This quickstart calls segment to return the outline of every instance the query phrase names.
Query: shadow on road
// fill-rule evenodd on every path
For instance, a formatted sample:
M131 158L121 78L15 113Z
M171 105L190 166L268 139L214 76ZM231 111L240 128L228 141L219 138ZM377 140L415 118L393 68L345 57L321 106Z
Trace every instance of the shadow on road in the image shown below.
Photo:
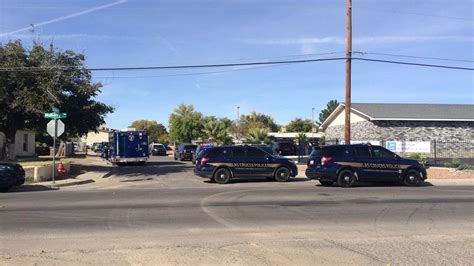
M107 169L111 172L104 176L104 178L109 177L113 175L118 175L122 177L142 177L140 180L144 177L151 176L160 176L175 173L179 173L188 172L193 169L193 165L189 163L176 162L172 161L163 161L159 162L154 161L148 162L143 165L132 165L114 166Z
M32 184L34 185L24 185L11 188L8 192L12 193L25 192L46 191L57 190L59 190L59 188L52 188L47 186L41 185L36 185Z
M274 183L278 183L278 182L271 178L261 177L244 177L242 178L237 178L231 179L231 181L227 184L256 183L266 183L270 182ZM303 182L310 181L310 179L306 178L300 178L296 177L298 178L291 178L289 182L289 183L296 182ZM205 180L204 183L216 184L218 183L209 180ZM281 183L285 183L287 182L283 182Z
M398 182L359 182L354 184L352 188L363 187L408 187L402 183ZM429 182L425 182L421 184L417 187L429 187L434 185ZM318 182L315 186L322 187L332 187L339 188L339 186L335 183L331 186L324 186Z

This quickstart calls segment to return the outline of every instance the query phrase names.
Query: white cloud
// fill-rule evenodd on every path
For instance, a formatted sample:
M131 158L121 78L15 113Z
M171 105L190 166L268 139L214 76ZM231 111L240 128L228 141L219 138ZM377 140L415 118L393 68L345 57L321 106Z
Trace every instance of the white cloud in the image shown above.
M97 35L89 34L12 34L0 36L0 40L7 40L24 39L47 40L74 40L99 41L118 41L123 40L138 41L144 39L137 37L122 35L105 35L101 34Z
M474 42L474 37L470 36L395 36L379 36L357 37L353 37L353 44L383 44L406 43L416 42L437 41L444 41L467 42ZM327 37L299 38L275 39L242 39L241 41L248 44L269 45L307 45L305 49L309 49L309 45L320 44L329 44L346 45L346 38L334 36L329 36Z
M127 0L118 0L118 1L111 3L103 5L93 7L82 11L73 13L68 15L62 16L52 19L45 21L35 23L30 25L30 26L11 31L10 32L0 33L0 37L14 34L34 29L36 27L38 27L63 21L72 18L81 16L94 12L104 9L127 2Z

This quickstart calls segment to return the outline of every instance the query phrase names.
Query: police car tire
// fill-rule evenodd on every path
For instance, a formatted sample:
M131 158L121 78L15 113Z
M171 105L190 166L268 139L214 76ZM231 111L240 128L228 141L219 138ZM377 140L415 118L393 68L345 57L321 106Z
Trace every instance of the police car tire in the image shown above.
M340 187L352 187L356 179L354 174L353 171L349 170L346 169L341 171L338 176L337 183ZM346 181L346 177L349 177L348 181L347 179Z
M228 169L224 168L219 168L221 169L216 170L213 177L214 181L220 184L225 184L229 182L231 177L230 171Z
M275 180L279 182L285 182L289 181L290 177L291 174L289 169L285 167L281 167L277 169L275 173Z
M419 172L416 170L412 169L408 171L406 173L403 181L406 186L418 186L421 184L422 180L421 180Z

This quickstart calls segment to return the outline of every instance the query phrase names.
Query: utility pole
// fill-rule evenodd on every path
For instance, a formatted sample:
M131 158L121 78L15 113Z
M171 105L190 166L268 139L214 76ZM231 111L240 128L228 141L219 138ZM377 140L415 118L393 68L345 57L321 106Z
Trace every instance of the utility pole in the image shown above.
M347 0L347 39L346 62L346 81L345 104L345 144L350 144L351 138L350 122L351 106L351 66L352 44L352 0Z

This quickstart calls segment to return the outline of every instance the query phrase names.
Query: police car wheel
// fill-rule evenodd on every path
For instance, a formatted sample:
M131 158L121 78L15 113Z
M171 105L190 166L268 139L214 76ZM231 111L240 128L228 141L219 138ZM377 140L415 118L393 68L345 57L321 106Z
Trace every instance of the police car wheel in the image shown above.
M220 169L219 169L214 173L214 177L213 177L216 182L220 184L225 184L229 182L230 180L230 172L228 169L222 168Z
M338 177L337 184L342 187L352 187L355 181L355 177L354 173L350 170L344 170L340 172Z
M421 184L421 180L419 172L415 170L409 170L406 174L404 180L404 184L407 186L418 186Z
M289 181L290 177L290 170L288 168L284 167L279 167L275 173L275 180L279 182L285 182Z

